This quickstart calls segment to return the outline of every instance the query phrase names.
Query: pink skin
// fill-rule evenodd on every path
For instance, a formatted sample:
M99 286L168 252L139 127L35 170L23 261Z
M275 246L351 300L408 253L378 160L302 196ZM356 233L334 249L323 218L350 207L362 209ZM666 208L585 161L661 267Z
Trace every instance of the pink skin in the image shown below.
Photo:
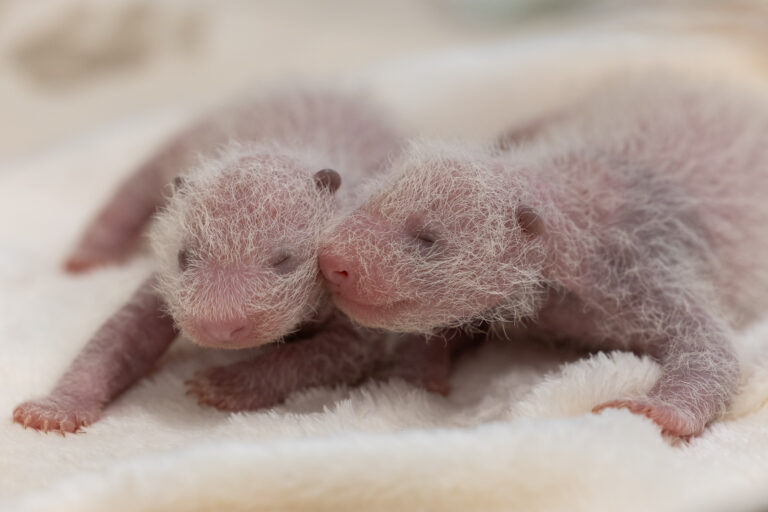
M163 313L162 304L153 289L153 282L151 278L142 285L128 302L96 332L47 397L21 403L13 412L13 420L21 425L45 432L74 433L98 419L104 407L129 387L152 370L156 362L166 350L177 335L172 319Z
M42 431L74 432L99 418L102 408L147 372L181 330L203 346L235 349L265 344L289 336L301 342L267 347L254 359L202 372L187 383L200 402L229 410L250 410L279 403L291 392L313 385L353 384L370 374L379 378L398 376L438 393L447 393L452 356L463 341L420 343L407 336L390 351L388 335L358 330L331 308L317 271L315 256L317 240L311 229L328 221L340 179L336 171L314 167L314 159L347 162L356 174L349 175L351 184L374 171L397 145L395 134L360 102L334 95L284 95L231 109L191 129L163 149L124 184L88 228L64 267L72 274L125 259L138 244L139 237L152 215L165 203L155 225L166 228L154 238L162 253L161 271L141 287L136 296L98 331L47 398L23 403L14 412L14 421ZM241 143L269 140L278 146L235 146L218 155L210 150L235 135ZM174 180L174 190L167 187L176 172L195 165L197 152L210 153L204 167ZM310 141L299 145L295 156L286 141ZM339 134L338 140L328 138L326 132Z
M370 278L363 288L354 277L359 274L361 261L354 258L347 258L345 254L327 247L319 253L318 263L328 288L332 293L336 304L358 321L370 326L381 327L374 322L382 316L386 317L388 311L400 307L401 302L393 304L388 302L390 294L391 281L385 272L369 273ZM359 236L364 233L375 239L385 239L397 233L396 229L386 225L381 217L359 211L346 219L339 231L343 231L353 236ZM406 303L406 307L412 304Z
M162 291L170 310L184 334L203 346L230 349L258 346L281 338L312 315L313 298L318 295L320 282L312 249L317 239L301 242L300 226L309 224L315 215L331 215L331 209L313 210L312 205L317 202L330 203L341 181L336 171L326 170L310 174L302 169L288 168L265 177L274 157L262 154L251 154L223 168L210 183L200 184L189 178L170 199L172 205L182 205L187 209L186 225L179 227L176 216L161 213L156 224L165 231L183 232L183 241L166 252L167 266L163 267L163 277L170 276L173 284ZM263 171L243 180L243 167ZM265 186L265 193L254 196L256 186ZM203 227L187 219L206 219ZM156 236L165 247L168 237ZM296 187L310 189L298 193ZM329 188L328 180L336 182ZM280 263L285 254L286 263Z
M605 312L600 314L597 307L589 305L601 301L582 285L572 289L567 300L562 300L562 294L550 289L536 320L524 320L531 334L540 337L571 340L589 348L629 347L656 356L662 366L662 376L645 399L629 399L613 400L594 407L594 413L609 408L623 408L650 418L660 426L664 435L685 439L700 434L709 421L722 413L737 383L736 362L728 331L714 315L701 312L700 316L680 325L678 331L656 339L642 334L620 340L597 335L599 322L615 331L622 329L620 322L631 324L644 321L640 319L621 318L614 306L604 304L598 307ZM374 262L360 260L326 245L320 250L319 265L337 306L354 320L364 325L384 328L405 313L431 315L433 307L430 300L419 301L417 294L408 299L392 302L393 275L396 271L387 267L384 261ZM374 213L358 211L337 228L337 232L344 232L345 239L369 238L373 242L397 242L401 234ZM661 290L657 294L631 298L640 309L651 308L666 312L671 318L689 315L690 304L677 304ZM553 266L545 274L545 281L568 282L563 270ZM475 304L480 309L494 307L491 297L477 296ZM365 285L357 280L362 264L366 269ZM398 284L409 282L404 277ZM425 297L429 297L429 291L424 289Z
M415 335L397 338L394 347L388 347L382 331L369 331L355 326L343 315L335 313L319 332L304 339L280 345L273 344L266 346L252 359L225 366L202 370L187 382L188 394L197 398L198 403L226 411L256 410L277 405L293 392L315 386L356 385L368 377L384 379L398 377L434 393L445 394L449 392L452 361L459 351L475 341L471 336L457 333L446 338L436 337L427 341L423 336Z
M328 288L332 294L334 303L344 312L360 324L371 327L407 332L407 329L393 328L393 321L405 315L432 319L436 309L430 298L434 286L428 279L420 279L416 276L399 274L396 268L390 265L393 260L370 262L356 256L354 245L356 241L364 240L376 247L379 254L386 254L390 245L413 245L413 236L406 227L405 232L376 212L359 209L346 218L328 238L332 241L322 244L318 257L318 263ZM474 293L472 309L453 309L452 314L458 317L466 317L469 323L473 310L492 308L499 300ZM336 234L341 234L347 243L343 245L332 243ZM472 290L454 290L445 291L449 295L456 293L472 293ZM431 327L444 327L438 319ZM365 274L365 281L358 279L361 274ZM397 293L406 288L408 293ZM397 281L391 278L398 274Z
M738 384L739 370L732 343L733 331L764 311L768 278L764 255L768 242L764 227L768 213L763 196L768 184L767 117L759 103L722 89L675 88L658 82L629 90L636 95L590 101L567 115L504 135L501 149L464 148L454 153L445 145L418 146L393 164L396 172L388 188L378 192L327 234L319 252L319 265L339 308L357 322L372 327L421 332L478 319L511 322L533 337L569 342L592 350L621 349L653 355L661 364L661 377L644 398L618 398L595 406L594 411L621 407L654 420L666 436L683 439L701 434L706 425L724 413ZM435 240L421 241L422 230Z
M484 339L485 335L478 333L467 333L456 330L447 330L435 336L414 335L398 335L397 343L392 354L387 358L378 362L377 368L371 374L377 379L401 378L428 391L446 396L451 392L450 379L455 358L466 349L479 343Z
M646 334L627 336L630 347L639 352L649 353L661 363L661 376L645 398L611 400L593 407L593 412L597 413L607 408L622 408L649 418L661 427L662 433L674 438L688 439L701 434L708 423L723 413L738 382L738 367L731 340L731 331L716 314L696 310L696 305L676 304L674 299L664 297L663 291L657 295L638 299L638 307L664 309L664 315L671 320L683 319L673 331L654 339ZM540 313L538 325L530 329L540 336L552 336L576 340L588 347L623 346L620 342L613 340L590 341L595 329L591 324L601 320L601 315L585 310L583 300L572 302L558 298L547 303ZM620 316L616 310L609 315Z

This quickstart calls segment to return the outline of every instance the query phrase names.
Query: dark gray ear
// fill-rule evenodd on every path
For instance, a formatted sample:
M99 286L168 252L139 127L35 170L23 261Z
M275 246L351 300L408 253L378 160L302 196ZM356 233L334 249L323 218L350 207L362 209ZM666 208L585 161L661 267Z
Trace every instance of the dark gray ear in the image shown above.
M330 193L334 193L341 185L341 177L334 169L322 169L314 174L314 181L318 187L327 189Z
M174 193L177 193L183 191L187 184L186 179L182 176L176 176L173 180L173 189Z
M517 207L515 214L519 225L524 233L530 236L537 236L543 233L545 228L543 220L533 208L525 205L521 205Z

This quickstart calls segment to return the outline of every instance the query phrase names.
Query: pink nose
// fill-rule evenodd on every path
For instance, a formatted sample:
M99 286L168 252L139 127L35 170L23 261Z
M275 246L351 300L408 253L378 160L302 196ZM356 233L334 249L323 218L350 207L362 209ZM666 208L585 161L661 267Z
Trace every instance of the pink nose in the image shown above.
M218 342L233 342L240 341L247 337L250 333L249 323L247 319L241 318L239 319L215 320L201 320L198 324L199 329L208 339Z
M328 282L339 287L347 286L351 279L349 265L340 257L327 252L321 252L318 258L318 264L323 275Z

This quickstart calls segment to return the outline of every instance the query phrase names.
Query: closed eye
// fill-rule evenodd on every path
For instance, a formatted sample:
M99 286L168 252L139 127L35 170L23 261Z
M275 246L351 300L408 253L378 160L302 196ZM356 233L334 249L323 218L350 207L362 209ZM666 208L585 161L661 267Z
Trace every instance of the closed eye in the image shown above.
M415 239L425 246L433 246L436 241L436 236L428 231L423 231L415 236Z
M178 260L179 269L183 272L189 267L190 261L190 255L189 250L183 249L178 252L177 258Z
M282 253L277 256L270 262L270 266L274 269L279 273L285 273L289 272L294 269L295 265L294 264L293 257L288 253Z
M411 238L413 240L413 244L420 254L424 257L435 257L440 251L441 246L440 239L434 231L426 230L421 230L412 235Z
M438 231L436 231L434 222L428 222L423 215L413 214L406 219L404 229L405 232L412 242L412 246L416 249L424 256L433 256L440 246L440 239Z

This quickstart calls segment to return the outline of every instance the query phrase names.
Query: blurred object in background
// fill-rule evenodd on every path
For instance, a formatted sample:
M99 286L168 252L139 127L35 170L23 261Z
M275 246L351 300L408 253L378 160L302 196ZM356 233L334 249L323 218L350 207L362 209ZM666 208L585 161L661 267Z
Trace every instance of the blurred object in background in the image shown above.
M161 53L178 54L182 57L190 55L199 41L201 16L194 3L117 0L108 1L89 0L77 2L22 2L17 12L16 27L9 22L16 33L9 43L9 54L13 64L21 75L42 87L72 86L100 75L116 72L126 72Z
M740 40L759 49L768 56L768 1L764 0L435 0L435 5L439 5L452 12L454 17L479 26L491 27L503 25L509 27L533 26L554 28L578 25L591 25L598 29L623 29L682 34L688 32L723 36L727 38ZM765 64L768 69L768 57Z
M339 74L418 51L435 50L499 36L500 30L472 26L445 16L428 0L323 0L244 1L240 0L47 0L43 2L23 0L0 0L0 160L36 151L49 144L115 120L125 119L155 109L195 108L225 100L230 95L261 84L280 80L335 79Z
M464 49L481 43L519 39L535 32L563 35L578 27L582 34L608 31L714 34L768 52L768 3L756 0L495 0L231 0L0 0L0 173L3 160L36 152L116 121L122 122L153 111L193 112L245 90L280 81L329 80L412 55Z
M737 34L750 33L761 38L768 38L768 27L766 23L768 12L768 2L763 0L547 0L435 0L435 5L441 5L466 21L481 24L514 24L545 20L574 22L599 21L637 26L644 24L653 25L660 29L687 30L693 29L719 31L733 30Z

